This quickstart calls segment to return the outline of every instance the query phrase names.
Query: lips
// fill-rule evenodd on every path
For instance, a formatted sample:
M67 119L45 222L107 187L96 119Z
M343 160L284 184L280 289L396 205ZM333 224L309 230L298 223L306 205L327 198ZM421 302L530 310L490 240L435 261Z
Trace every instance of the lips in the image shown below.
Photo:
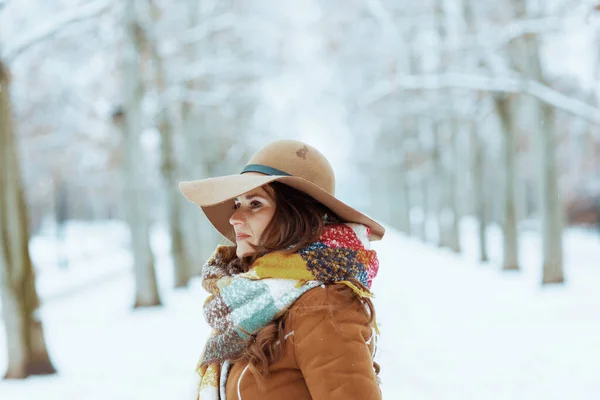
M237 233L239 234L236 234L236 239L238 240L242 240L250 237L250 235L245 234L241 233Z

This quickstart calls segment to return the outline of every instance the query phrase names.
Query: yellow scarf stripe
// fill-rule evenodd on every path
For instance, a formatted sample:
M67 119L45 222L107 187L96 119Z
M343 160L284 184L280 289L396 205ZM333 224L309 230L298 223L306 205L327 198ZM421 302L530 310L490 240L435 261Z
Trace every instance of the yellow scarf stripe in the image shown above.
M315 279L314 275L310 272L304 259L298 254L286 254L278 252L273 252L256 260L250 272L254 274L257 279L271 278L288 279L303 281L309 281Z

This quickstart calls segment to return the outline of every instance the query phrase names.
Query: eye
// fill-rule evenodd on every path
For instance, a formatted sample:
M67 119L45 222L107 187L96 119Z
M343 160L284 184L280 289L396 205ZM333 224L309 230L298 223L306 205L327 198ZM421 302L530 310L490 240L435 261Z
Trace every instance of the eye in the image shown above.
M253 209L258 208L259 208L263 205L262 204L260 201L255 201L257 200L253 201L249 204L249 207ZM233 207L233 210L236 210L240 208L241 207L241 203L234 203Z

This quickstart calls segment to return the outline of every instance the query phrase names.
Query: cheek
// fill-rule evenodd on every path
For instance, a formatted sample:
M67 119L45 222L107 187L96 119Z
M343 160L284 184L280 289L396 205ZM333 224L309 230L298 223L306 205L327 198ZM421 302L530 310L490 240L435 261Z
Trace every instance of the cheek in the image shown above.
M254 228L254 232L257 237L257 238L261 236L265 229L268 225L272 218L273 214L274 213L265 213L265 214L256 219L253 228Z

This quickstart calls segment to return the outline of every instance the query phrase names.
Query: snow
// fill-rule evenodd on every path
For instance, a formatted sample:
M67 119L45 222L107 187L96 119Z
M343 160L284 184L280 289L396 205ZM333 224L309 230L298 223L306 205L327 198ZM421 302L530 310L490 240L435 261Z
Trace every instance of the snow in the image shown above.
M540 287L539 236L524 225L521 240L523 272L506 273L499 270L500 232L494 227L489 229L490 263L476 263L475 225L468 219L462 223L464 254L458 255L406 237L390 229L382 242L375 243L381 262L380 273L374 284L381 336L376 357L381 366L382 389L385 399L585 399L596 399L600 390L600 290L600 238L592 231L570 230L565 234L566 285ZM205 294L196 278L188 290L171 290L171 267L167 256L168 240L159 228L154 231L153 244L158 254L159 276L164 307L150 310L132 310L133 283L123 226L115 221L98 224L69 224L69 253L72 264L67 271L58 269L50 238L43 235L32 240L32 253L40 270L38 282L44 303L41 313L51 357L60 374L47 377L33 377L23 381L1 381L0 399L20 400L38 398L67 400L74 399L192 399L195 381L194 368L208 329L202 318L201 307ZM0 330L0 370L6 367L5 333Z
M568 281L564 286L540 287L539 237L531 232L524 232L520 242L524 255L521 260L524 271L520 273L498 271L500 232L491 228L490 237L492 264L477 265L474 225L468 221L462 227L469 233L462 244L466 254L460 257L446 250L439 250L392 233L389 244L383 251L383 267L374 288L377 294L382 334L379 350L384 391L387 398L429 399L596 399L600 391L598 352L600 348L600 297L597 288L600 283L600 240L589 233L570 230L566 236L566 272Z

